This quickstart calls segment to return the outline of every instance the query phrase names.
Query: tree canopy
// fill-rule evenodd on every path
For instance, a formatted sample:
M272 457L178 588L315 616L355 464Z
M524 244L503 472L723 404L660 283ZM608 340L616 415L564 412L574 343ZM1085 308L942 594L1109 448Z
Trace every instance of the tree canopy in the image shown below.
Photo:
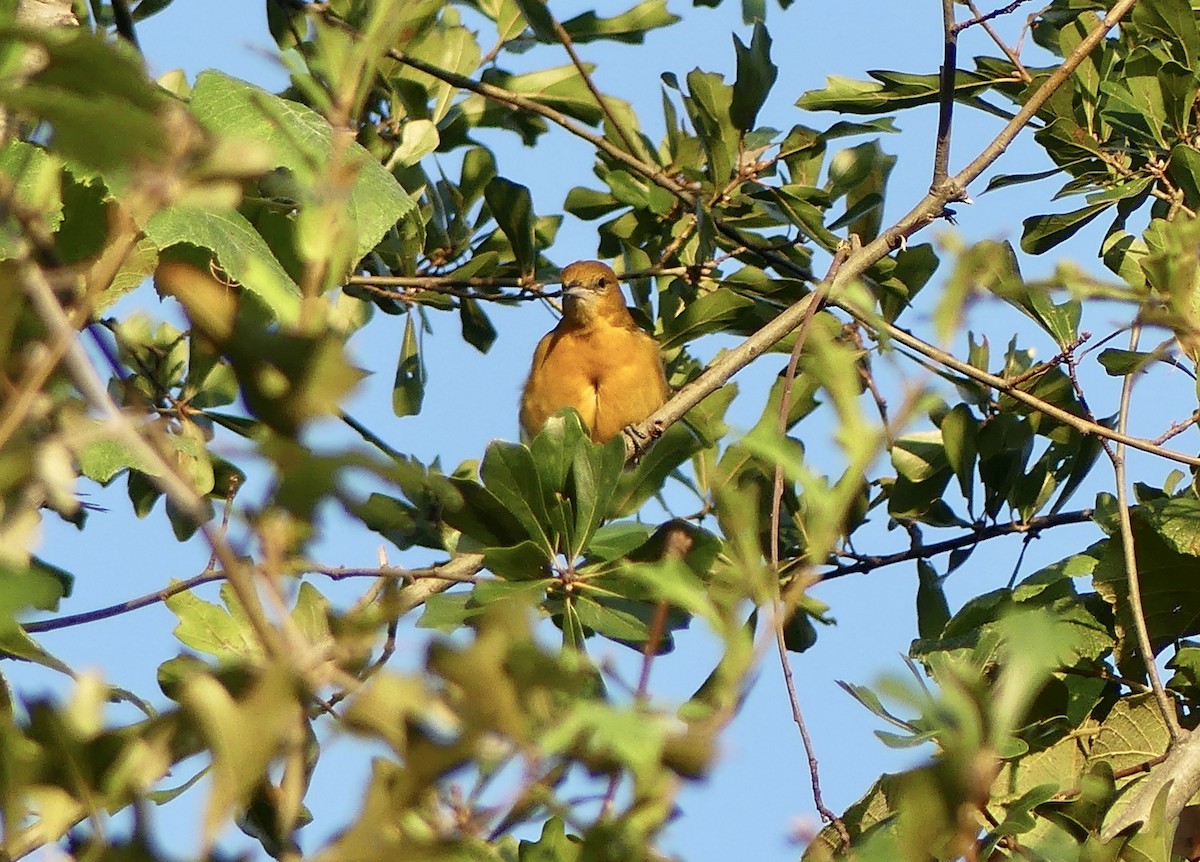
M149 77L137 30L173 0L0 0L0 659L0 859L15 860L54 843L81 859L170 859L149 810L185 794L204 798L194 858L212 858L232 823L280 860L655 860L687 785L706 779L763 663L778 660L812 772L794 780L824 821L797 852L806 860L1161 860L1199 858L1200 610L1195 377L1200 342L1200 11L1187 0L1052 0L1044 7L910 4L904 15L942 15L943 46L919 71L881 70L793 93L777 67L783 29L840 10L742 0L745 34L732 36L735 74L658 69L647 39L704 10L653 0L566 16L542 0L266 0L266 20L290 85L275 93L219 69ZM569 410L524 442L497 440L459 466L418 457L346 406L368 374L388 376L394 416L420 416L433 337L486 354L504 335L496 314L508 306L559 308L565 224L626 282L635 320L660 343L673 398L626 435L595 445ZM846 707L874 713L883 745L927 751L920 765L880 777L845 811L828 808L792 674L832 620L821 583L901 565L917 572L908 680L846 680ZM65 571L39 537L47 518L75 524L83 548L114 541L111 517L154 519L209 560L198 574L92 609L68 601L84 570ZM158 691L127 690L56 656L40 635L90 626L162 602L177 619L173 642L156 655ZM309 779L345 736L376 752L353 818L327 840L307 840ZM963 207L1025 183L1019 245L946 231ZM654 109L597 87L594 60L616 43L635 46L661 99ZM936 110L937 134L902 170L932 177L927 194L896 201L896 118ZM316 555L330 511L382 549L373 568ZM991 550L1002 536L1040 537L1078 524L1058 561L1035 570ZM702 682L681 699L656 691L652 668L706 660ZM951 603L944 579L971 566L1002 572L1008 584ZM571 174L565 200L543 199L522 182L518 159ZM1037 169L997 174L992 165L1019 138L1042 154ZM1019 331L965 331L978 308L1020 312ZM16 662L71 680L63 698L24 687ZM737 397L737 372L765 365L774 383L754 404ZM999 130L974 152L952 142L978 116ZM363 357L354 344L376 329L392 334L392 353ZM680 656L685 629L706 631L713 656ZM591 166L559 162L562 134L590 149ZM763 117L771 93L796 101L776 130ZM413 630L421 650L397 656L397 632ZM130 568L152 564L130 546Z

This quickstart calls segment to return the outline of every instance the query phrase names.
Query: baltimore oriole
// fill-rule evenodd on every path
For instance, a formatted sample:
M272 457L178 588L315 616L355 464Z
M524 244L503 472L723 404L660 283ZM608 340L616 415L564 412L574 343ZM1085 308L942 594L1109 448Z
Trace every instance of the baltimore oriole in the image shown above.
M593 441L605 443L631 424L641 421L665 403L670 394L656 340L637 326L626 306L614 271L598 261L580 261L568 265L560 274L564 290L563 315L557 326L543 337L536 348L529 376L524 386L520 410L520 426L530 438L540 430L545 420L563 407L574 407Z

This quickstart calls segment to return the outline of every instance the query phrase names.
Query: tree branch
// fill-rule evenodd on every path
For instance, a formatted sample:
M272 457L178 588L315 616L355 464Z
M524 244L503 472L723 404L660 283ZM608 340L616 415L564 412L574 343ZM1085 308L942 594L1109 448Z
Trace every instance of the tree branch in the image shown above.
M626 152L563 113L534 100L503 88L473 79L428 63L391 47L385 52L389 58L451 85L508 106L540 116L589 143L615 160L625 165L678 197L690 205L695 201L691 192L659 169ZM310 3L303 0L275 0L305 11L356 38L362 37L360 32L335 14L323 3Z
M1084 420L1016 388L1004 379L975 368L892 324L884 323L841 300L840 289L865 274L867 270L912 235L941 216L948 202L964 199L966 186L1002 155L1012 141L1087 56L1134 5L1137 0L1118 0L1100 23L1055 70L972 163L928 193L909 213L847 260L838 275L826 286L830 303L847 312L869 328L880 331L942 365L998 391L1085 434L1107 438L1179 463L1200 467L1200 458L1170 451L1150 442L1118 433L1096 423ZM638 455L637 439L652 439L729 380L733 375L794 330L805 317L816 293L797 302L737 347L714 360L702 374L681 389L669 402L625 435L629 459ZM544 117L669 191L689 205L696 203L692 192L654 166L642 162L560 112L518 94L440 68L391 49L388 56L437 79L501 103ZM718 218L716 226L782 271L807 278L788 257L757 245ZM298 6L355 36L358 32L322 6L314 6L298 0L281 0Z
M895 326L851 306L840 298L840 289L864 275L868 269L941 214L949 201L961 198L967 185L999 158L1018 133L1134 4L1137 0L1118 0L1100 24L1082 41L993 140L968 166L933 190L894 225L850 257L828 285L828 302L847 312L870 330L880 331L942 365L1005 394L1082 432L1121 441L1132 447L1185 464L1200 466L1200 458L1176 453L1085 420L1018 389L1000 377L984 372ZM715 359L701 375L681 389L668 403L634 428L644 438L660 432L718 389L739 370L791 332L806 317L808 306L815 298L815 292L797 302L735 348ZM718 226L740 237L743 243L782 271L805 276L790 259L772 250L757 248L743 236L718 221Z
M637 156L644 159L646 155L643 148L636 146L634 139L612 112L575 49L571 36L549 9L547 4L546 11L555 33L600 109L631 155Z
M955 25L954 28L955 33L959 32L972 26L980 24L985 24L993 19L1013 12L1029 0L1014 0L1007 5L984 15L980 15L972 6L972 10L975 17Z
M951 140L957 58L957 29L955 25L954 0L942 0L943 30L943 59L940 71L939 98L939 115L931 187L935 189L945 181L949 174L948 170Z
M801 708L788 656L784 626L788 613L780 593L779 579L780 571L779 547L781 514L784 479L782 461L775 464L772 489L769 549L771 568L774 574L771 624L774 630L776 648L789 701L793 720L797 727L806 757L814 806L823 821L833 824L846 846L850 844L850 836L843 821L824 802L821 787L818 759ZM807 312L799 327L796 339L786 368L784 386L776 426L777 432L782 436L787 432L787 418L790 413L796 372L813 317L822 304L823 296L817 293L807 307ZM830 281L857 243L856 234L849 242L843 243L837 250L823 285Z
M962 548L971 547L989 539L1015 534L1036 535L1049 528L1092 521L1093 509L1075 511L1033 518L1026 522L1014 521L986 526L978 525L973 532L937 543L915 545L904 551L883 555L856 556L853 563L839 565L820 574L823 581L848 575L869 573L879 568L910 561L926 559Z
M400 605L404 608L403 613L416 607L430 596L460 583L474 583L482 565L482 556L470 554L464 554L433 566L418 569L384 566L373 568L354 568L313 565L303 566L291 573L297 575L308 574L321 575L336 581L351 578L387 578L404 581L406 585L400 594ZM228 572L221 570L206 570L199 574L161 590L87 612L24 623L23 628L30 633L38 633L68 628L118 616L156 604L205 584L228 580ZM425 581L434 582L432 590L423 585Z
M279 634L267 620L256 592L252 576L225 540L209 525L210 514L205 501L191 488L157 446L151 444L116 404L87 356L75 330L40 268L23 254L18 263L18 279L24 292L54 343L65 345L64 362L76 386L85 399L105 420L115 435L141 460L151 468L146 473L178 510L197 526L230 574L229 580L246 610L256 635L268 654L277 655L283 652Z
M1114 470L1117 496L1119 529L1129 592L1130 613L1133 620L1138 644L1154 696L1174 746L1181 742L1184 732L1180 727L1174 706L1164 689L1155 660L1155 655L1148 631L1142 599L1128 494L1127 460L1125 446L1119 443L1114 450L1108 452ZM1136 373L1129 373L1124 376L1118 415L1118 430L1126 428ZM1129 351L1136 351L1140 335L1140 326L1135 325L1131 331Z
M992 13L988 17L982 14L973 0L966 0L967 7L975 18L958 26L959 31L975 23L980 24L984 30L997 46L1013 64L1024 82L1028 83L1032 81L1032 77L1020 59L1019 55L1003 41L989 22L989 17L995 17L998 13ZM1012 9L1007 11L1014 11L1017 5L1025 0L1018 0L1018 3L1012 4Z

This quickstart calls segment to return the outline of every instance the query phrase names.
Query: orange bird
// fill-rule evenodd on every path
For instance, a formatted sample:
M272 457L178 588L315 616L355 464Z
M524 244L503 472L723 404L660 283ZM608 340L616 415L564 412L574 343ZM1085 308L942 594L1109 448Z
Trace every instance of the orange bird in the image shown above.
M665 403L670 394L656 340L637 326L626 306L616 275L609 266L596 261L582 261L569 264L560 274L564 290L563 316L556 327L543 337L537 347L521 399L520 425L530 438L540 430L546 419L565 406L577 410L592 440L604 444L629 425L641 421Z

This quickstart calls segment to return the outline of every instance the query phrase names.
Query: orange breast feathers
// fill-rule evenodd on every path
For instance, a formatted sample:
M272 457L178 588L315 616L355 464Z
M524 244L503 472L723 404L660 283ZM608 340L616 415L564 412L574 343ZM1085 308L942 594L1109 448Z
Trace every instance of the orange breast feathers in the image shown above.
M627 309L615 274L607 265L592 260L569 264L562 272L564 299L562 320L538 344L521 399L520 424L526 435L534 436L546 420L563 407L574 407L593 440L602 444L615 437L625 426L641 421L665 403L670 394L656 340L638 327Z

